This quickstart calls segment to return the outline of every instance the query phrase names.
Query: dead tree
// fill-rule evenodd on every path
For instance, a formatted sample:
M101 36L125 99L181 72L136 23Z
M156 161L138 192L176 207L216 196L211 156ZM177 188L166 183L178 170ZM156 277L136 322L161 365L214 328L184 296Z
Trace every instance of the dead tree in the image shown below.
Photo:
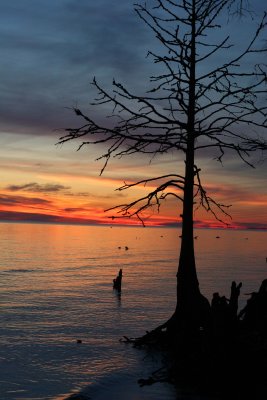
M255 153L260 153L266 150L266 102L263 97L266 92L266 65L262 62L267 50L262 41L263 33L266 26L266 13L262 16L249 42L235 48L231 41L241 42L239 38L230 39L227 28L227 19L238 9L239 16L244 11L243 2L234 0L153 0L150 7L140 4L134 6L137 14L151 30L161 44L162 54L157 54L151 51L147 53L161 69L158 75L152 75L150 79L150 87L145 94L134 94L124 85L114 80L112 91L106 90L94 79L92 83L100 95L93 104L98 106L111 104L113 112L106 124L98 122L78 108L73 109L82 122L82 126L68 129L60 139L60 144L77 139L79 148L95 144L102 145L105 149L98 159L103 159L102 175L111 158L142 154L150 156L176 152L184 155L184 170L131 183L125 183L116 190L123 191L139 185L153 184L155 188L148 194L129 203L120 204L108 211L116 212L111 218L127 218L136 217L144 224L144 213L152 206L160 208L161 202L171 196L182 202L182 210L177 209L177 217L180 213L182 221L182 234L179 263L177 275L177 306L171 319L159 328L189 326L199 327L204 325L207 320L209 306L208 301L201 295L197 275L194 250L193 215L195 207L202 207L221 222L228 213L228 205L221 204L207 193L201 177L201 170L197 160L197 154L205 149L221 163L227 153L240 158L244 163L253 166L250 156ZM225 30L226 34L219 42L214 41L215 32ZM221 26L217 23L225 17L225 25Z

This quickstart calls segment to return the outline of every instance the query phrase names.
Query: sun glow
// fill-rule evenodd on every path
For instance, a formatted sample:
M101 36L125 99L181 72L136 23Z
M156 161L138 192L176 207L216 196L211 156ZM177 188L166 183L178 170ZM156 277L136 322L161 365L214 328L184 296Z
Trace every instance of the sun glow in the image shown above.
M74 152L72 145L61 148L55 146L56 138L33 137L26 135L14 135L11 140L4 136L4 145L0 150L1 155L0 171L2 175L0 198L0 219L8 221L26 221L31 220L41 222L60 222L86 224L121 224L136 225L142 223L137 218L129 219L124 217L115 209L108 212L104 211L119 205L123 205L145 196L151 191L155 189L159 181L151 182L134 187L127 190L117 190L126 183L131 184L149 177L158 176L177 170L177 159L167 160L163 158L148 165L146 160L141 159L137 167L135 160L113 161L103 175L99 176L101 167L99 162L93 162L96 157L92 152ZM218 217L228 223L232 228L245 227L263 227L267 225L267 195L265 185L255 189L256 179L251 186L236 183L233 175L233 181L214 183L212 176L209 172L209 181L205 186L211 196L221 203L232 206L226 210L232 216L231 220L218 212ZM181 203L172 196L161 203L159 211L156 205L141 216L147 226L177 225L181 224ZM195 227L208 227L215 228L228 226L212 218L210 214L199 208L194 215ZM178 167L184 165L178 161ZM29 139L31 145L29 149Z

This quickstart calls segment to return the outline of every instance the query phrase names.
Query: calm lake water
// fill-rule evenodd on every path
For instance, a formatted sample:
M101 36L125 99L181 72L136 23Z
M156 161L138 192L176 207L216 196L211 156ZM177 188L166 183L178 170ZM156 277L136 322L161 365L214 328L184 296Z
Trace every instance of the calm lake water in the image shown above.
M175 308L176 275L180 242L180 229L74 226L29 224L10 224L0 223L0 289L1 295L0 400L63 400L71 394L80 392L94 400L175 400L177 396L169 385L158 384L140 389L136 380L148 376L158 365L158 359L119 341L122 336L136 337L165 321ZM220 230L197 230L195 244L198 273L202 293L210 299L215 290L228 297L232 280L243 282L240 300L241 309L248 298L247 293L257 290L262 280L267 278L267 232ZM121 267L124 271L121 297L112 289L112 282Z

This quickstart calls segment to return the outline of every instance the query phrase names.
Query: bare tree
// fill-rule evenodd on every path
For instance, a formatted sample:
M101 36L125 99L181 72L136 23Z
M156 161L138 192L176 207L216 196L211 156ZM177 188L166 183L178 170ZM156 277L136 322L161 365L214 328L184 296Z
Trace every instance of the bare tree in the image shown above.
M107 91L94 79L93 84L100 94L94 105L108 104L113 106L112 118L107 119L107 125L99 123L79 109L75 109L76 114L83 120L83 124L77 128L66 129L66 134L60 138L59 144L76 139L80 140L79 147L95 144L106 145L106 149L99 159L104 159L103 173L111 157L121 157L136 154L156 155L175 151L184 155L184 171L142 180L138 182L123 185L119 191L153 182L156 188L146 195L128 204L121 204L115 207L120 216L127 218L137 216L142 222L142 213L155 204L159 208L162 201L171 195L182 202L182 234L179 263L177 275L177 307L169 321L159 328L185 325L199 327L204 325L210 304L200 293L196 269L194 247L193 218L194 208L201 206L220 220L220 213L227 214L227 207L209 196L202 183L201 171L196 161L196 155L204 149L215 153L215 158L221 163L226 153L233 153L247 164L253 166L251 154L266 150L266 103L264 97L266 90L266 65L259 62L267 50L261 40L266 24L266 14L264 14L249 42L244 46L233 47L228 34L214 43L214 32L223 31L226 26L220 26L218 22L224 18L226 23L231 13L244 11L244 1L228 0L152 0L150 8L146 4L134 6L137 14L152 31L162 46L163 54L148 53L161 68L159 74L151 76L150 81L151 88L143 95L135 95L122 84L114 80L112 92ZM223 56L224 62L219 62Z

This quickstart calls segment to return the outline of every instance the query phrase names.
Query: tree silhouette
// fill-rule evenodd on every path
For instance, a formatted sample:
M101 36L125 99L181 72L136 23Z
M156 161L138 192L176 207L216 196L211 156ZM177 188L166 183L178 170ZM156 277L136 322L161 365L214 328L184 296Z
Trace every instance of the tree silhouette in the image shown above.
M196 269L194 247L193 218L194 208L201 206L220 221L227 213L227 206L220 203L209 195L202 183L201 170L196 161L197 154L206 149L221 163L227 153L234 154L247 164L253 166L251 154L266 151L267 143L264 137L266 130L266 103L264 96L266 89L266 65L260 62L267 50L261 40L266 24L266 13L262 17L248 44L235 48L231 42L228 33L220 39L215 40L215 32L227 30L227 20L230 14L245 12L244 2L239 0L152 0L151 8L144 4L135 5L136 13L152 31L162 46L163 52L159 54L149 51L149 55L160 68L160 72L150 78L151 88L143 95L135 95L122 84L114 80L112 92L104 89L95 78L92 83L100 95L93 104L99 106L108 104L113 107L112 117L107 120L107 124L100 123L77 108L73 109L83 122L80 127L67 129L59 143L80 139L78 147L95 144L105 145L105 152L98 158L104 160L102 175L111 157L121 157L136 154L145 154L150 156L172 152L178 152L184 156L184 171L172 173L123 185L118 190L123 191L132 187L152 183L156 186L150 193L129 203L116 206L111 210L119 212L112 218L120 217L127 218L135 216L143 222L143 214L151 205L160 208L161 202L168 197L173 196L182 202L182 232L180 254L177 276L177 305L173 317L158 329L186 326L198 328L205 325L209 304L200 292Z

